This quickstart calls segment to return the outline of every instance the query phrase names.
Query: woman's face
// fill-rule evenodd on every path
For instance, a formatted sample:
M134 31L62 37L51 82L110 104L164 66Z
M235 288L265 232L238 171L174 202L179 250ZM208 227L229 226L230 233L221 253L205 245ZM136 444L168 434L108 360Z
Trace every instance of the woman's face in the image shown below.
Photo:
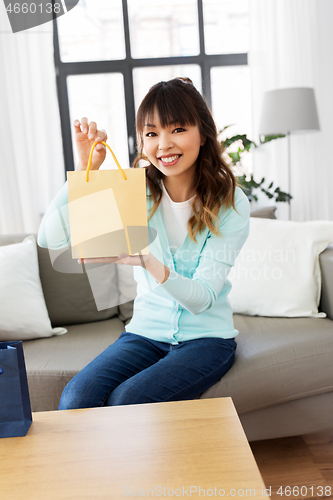
M162 128L158 114L155 112L152 119L146 123L143 132L143 151L153 165L157 168L166 176L177 176L186 172L192 175L195 170L197 157L198 158L200 147L205 143L201 137L198 126L187 125L182 127L175 123Z

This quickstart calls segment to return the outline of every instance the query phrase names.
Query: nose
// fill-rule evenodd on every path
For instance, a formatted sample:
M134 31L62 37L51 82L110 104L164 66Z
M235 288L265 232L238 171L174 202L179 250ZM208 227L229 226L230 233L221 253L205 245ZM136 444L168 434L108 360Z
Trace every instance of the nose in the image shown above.
M162 131L159 135L158 149L161 151L166 151L172 148L174 145L173 139L171 134L165 131Z

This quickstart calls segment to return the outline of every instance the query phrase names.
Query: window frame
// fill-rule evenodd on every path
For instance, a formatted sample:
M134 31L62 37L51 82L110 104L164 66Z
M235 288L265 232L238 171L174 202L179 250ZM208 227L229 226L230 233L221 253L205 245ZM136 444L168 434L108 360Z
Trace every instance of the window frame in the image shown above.
M224 54L217 54L207 55L205 51L204 28L203 0L197 0L199 43L200 50L197 56L177 56L157 58L131 58L130 35L127 0L122 0L122 7L125 45L125 59L78 62L61 62L57 19L53 18L53 33L54 55L56 74L56 81L62 136L65 172L75 170L72 146L72 132L70 120L69 104L67 82L67 77L73 75L81 75L115 73L122 73L124 80L124 87L127 133L129 152L129 164L131 165L136 156L135 147L130 150L130 144L135 144L135 113L133 71L136 68L175 65L195 64L200 66L202 81L202 91L211 109L211 68L218 66L248 65L248 53Z

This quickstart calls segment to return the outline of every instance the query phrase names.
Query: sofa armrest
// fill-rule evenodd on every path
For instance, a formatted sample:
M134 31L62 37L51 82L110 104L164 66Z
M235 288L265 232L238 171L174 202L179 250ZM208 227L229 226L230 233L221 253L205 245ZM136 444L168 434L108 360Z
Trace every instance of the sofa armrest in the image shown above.
M321 297L320 302L319 310L325 312L329 318L333 320L333 245L331 244L320 254L319 259L321 269L322 281Z

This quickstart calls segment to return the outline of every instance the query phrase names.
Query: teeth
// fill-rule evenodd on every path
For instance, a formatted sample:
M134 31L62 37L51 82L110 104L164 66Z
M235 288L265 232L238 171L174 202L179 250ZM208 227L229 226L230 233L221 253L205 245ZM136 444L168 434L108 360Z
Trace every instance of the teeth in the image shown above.
M161 157L160 159L165 163L170 163L174 161L178 158L179 158L180 155L174 155L176 156L166 157Z

